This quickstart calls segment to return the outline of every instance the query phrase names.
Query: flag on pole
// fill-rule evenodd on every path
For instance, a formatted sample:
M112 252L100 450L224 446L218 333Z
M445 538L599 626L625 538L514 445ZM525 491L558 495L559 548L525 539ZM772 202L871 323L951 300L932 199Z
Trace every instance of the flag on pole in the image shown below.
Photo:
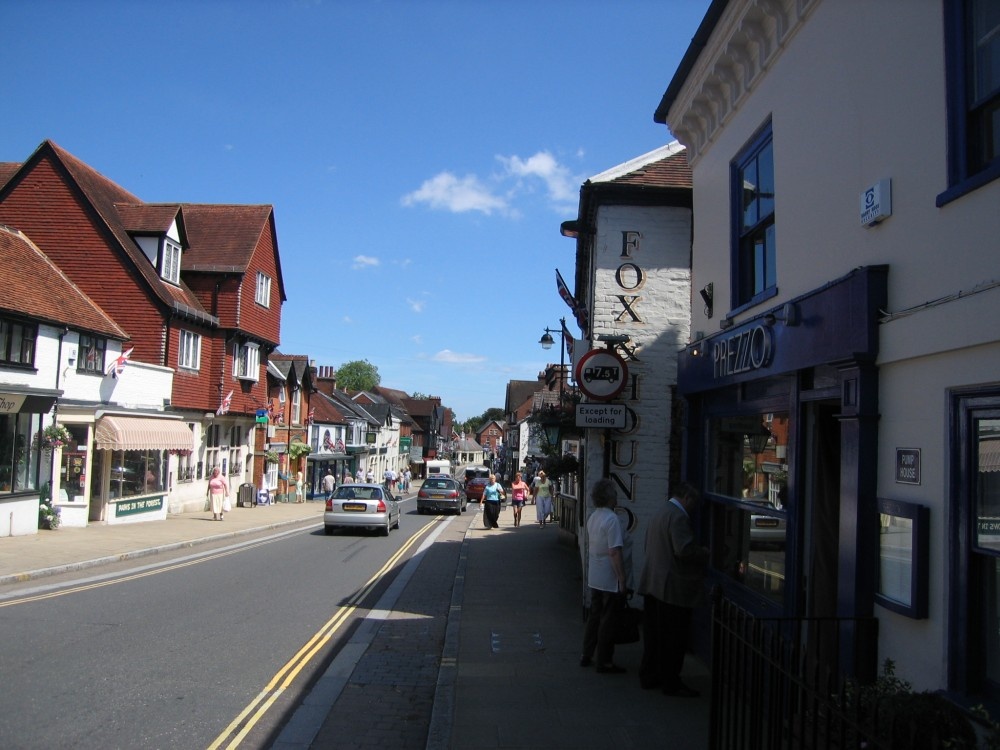
M563 279L558 269L556 269L557 287L559 294L566 303L575 314L577 309L577 304L576 300Z
M567 328L565 322L561 321L562 332L569 358L572 360L575 340Z
M105 374L110 374L116 379L120 377L135 347L130 347L127 351L123 351L121 355L112 361Z
M217 410L216 415L222 415L227 414L230 408L233 395L232 389L225 397Z
M314 407L311 407L308 413L307 420L307 424L312 425L314 422L315 415L315 411Z

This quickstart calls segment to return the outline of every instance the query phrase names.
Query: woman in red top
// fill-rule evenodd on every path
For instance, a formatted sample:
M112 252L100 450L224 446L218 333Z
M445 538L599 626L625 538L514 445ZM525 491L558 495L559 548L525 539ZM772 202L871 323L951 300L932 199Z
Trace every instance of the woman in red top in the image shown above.
M517 472L515 476L515 480L511 487L511 493L514 518L514 526L517 527L520 525L522 509L525 504L529 490L528 486L523 480L521 472Z

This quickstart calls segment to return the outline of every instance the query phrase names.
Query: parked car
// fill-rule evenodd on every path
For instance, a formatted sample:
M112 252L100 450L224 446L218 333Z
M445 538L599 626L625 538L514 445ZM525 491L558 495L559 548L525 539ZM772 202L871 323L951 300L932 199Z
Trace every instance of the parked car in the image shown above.
M488 483L488 477L482 477L476 476L466 482L466 493L469 500L475 500L481 502L482 500L484 488Z
M443 511L458 515L466 510L468 501L466 493L460 482L449 477L433 476L424 481L417 495L417 509L419 514Z
M761 547L770 545L784 547L786 540L786 518L770 514L777 511L776 507L770 502L766 500L751 500L769 512L750 513L750 548Z
M327 535L333 534L334 530L339 527L367 528L379 531L384 536L388 536L391 528L398 529L401 511L395 498L385 487L375 484L361 484L353 483L340 485L326 503L324 515L324 530Z

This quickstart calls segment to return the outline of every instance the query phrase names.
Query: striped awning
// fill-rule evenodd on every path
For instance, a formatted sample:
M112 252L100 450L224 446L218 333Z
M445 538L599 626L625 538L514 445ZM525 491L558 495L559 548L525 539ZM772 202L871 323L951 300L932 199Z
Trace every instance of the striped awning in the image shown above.
M117 416L104 416L97 422L95 446L98 450L191 450L193 446L192 431L185 422L147 417Z
M994 439L983 439L981 438L979 442L979 459L978 472L996 472L1000 471L1000 440Z

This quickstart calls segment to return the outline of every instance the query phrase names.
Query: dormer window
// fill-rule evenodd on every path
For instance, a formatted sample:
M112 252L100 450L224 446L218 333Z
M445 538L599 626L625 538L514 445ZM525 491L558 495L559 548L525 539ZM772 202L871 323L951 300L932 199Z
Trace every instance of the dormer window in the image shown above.
M255 343L247 343L241 344L237 343L234 345L233 362L233 375L238 378L247 380L251 380L256 382L259 378L259 346Z
M175 284L179 284L180 280L181 247L168 239L164 239L161 255L160 274L163 279Z
M271 279L262 272L258 272L257 277L256 292L255 299L257 303L265 307L269 307L271 286Z
M293 386L292 395L292 411L291 418L292 424L300 424L301 420L301 391L297 386Z

